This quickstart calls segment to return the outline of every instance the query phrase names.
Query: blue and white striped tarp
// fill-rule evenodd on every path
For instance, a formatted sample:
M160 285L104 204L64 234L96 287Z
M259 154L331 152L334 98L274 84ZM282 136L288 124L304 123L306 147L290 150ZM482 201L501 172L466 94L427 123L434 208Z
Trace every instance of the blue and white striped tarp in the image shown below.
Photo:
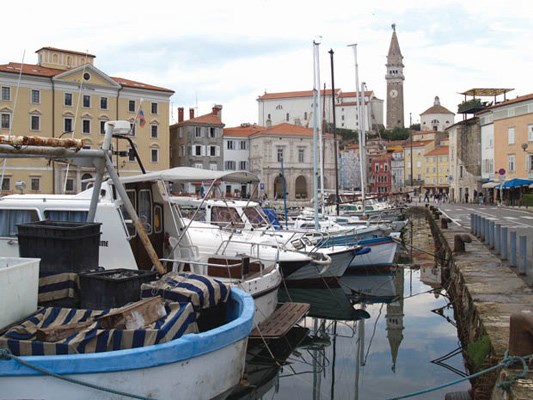
M184 273L170 272L157 281L141 284L141 298L160 296L167 300L181 302L191 302L196 310L210 308L228 300L230 292L229 286L218 280L201 275Z
M134 330L120 329L100 329L97 319L116 309L98 310L88 310L50 307L42 309L22 323L11 328L0 337L0 348L8 348L14 354L18 356L68 354L101 352L139 347L168 342L185 334L198 332L195 311L190 303L168 303L166 307L168 315L141 329ZM36 339L36 334L38 329L74 323L92 322L90 325L66 338L56 342L44 342Z
M77 273L40 273L39 278L39 287L38 302L41 303L68 298L72 298L73 299L78 297L79 289L79 279Z

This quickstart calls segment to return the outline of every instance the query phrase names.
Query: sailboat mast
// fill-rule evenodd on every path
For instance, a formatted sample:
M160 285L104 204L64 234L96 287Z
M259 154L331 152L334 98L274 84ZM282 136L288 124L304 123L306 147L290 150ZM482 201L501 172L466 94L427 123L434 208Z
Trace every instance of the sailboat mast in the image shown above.
M361 123L362 119L361 114L361 102L359 88L358 66L357 57L357 44L348 45L353 48L354 54L355 64L356 98L356 113L357 121L359 124L358 134L359 142L360 168L361 186L362 205L363 209L363 215L365 215L365 196L366 198L365 189L365 173L364 173L366 152L365 150L363 133L361 127Z
M320 85L318 74L319 64L319 56L318 56L320 41L316 38L313 42L313 51L314 49L313 58L314 63L313 66L314 77L313 92L313 146L314 176L314 215L315 229L319 230L318 209L318 172L319 152L317 151L318 147L318 133L319 129L318 112L318 107L320 100L320 95L319 91Z
M338 146L336 132L336 109L334 77L334 62L333 57L334 53L331 48L329 52L330 56L331 65L332 95L332 114L333 128L334 150L334 157L335 179L335 184L336 188L335 192L336 214L338 216L340 212L339 207L339 182L338 159Z

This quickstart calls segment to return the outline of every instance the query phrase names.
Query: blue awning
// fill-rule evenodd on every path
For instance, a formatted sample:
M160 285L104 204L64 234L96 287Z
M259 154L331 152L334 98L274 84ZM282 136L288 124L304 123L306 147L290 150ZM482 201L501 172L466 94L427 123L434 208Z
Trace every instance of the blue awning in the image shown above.
M503 184L503 189L510 189L524 186L528 186L531 184L533 184L533 180L528 179L514 178L513 179L507 180L503 182L504 183L494 187L496 188L494 189L500 189Z

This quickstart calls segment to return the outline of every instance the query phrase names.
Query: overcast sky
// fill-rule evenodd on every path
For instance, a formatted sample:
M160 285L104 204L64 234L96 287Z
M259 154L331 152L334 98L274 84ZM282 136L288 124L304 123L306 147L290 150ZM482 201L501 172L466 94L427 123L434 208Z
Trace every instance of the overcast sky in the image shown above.
M506 98L533 93L533 30L531 20L533 4L530 0L406 0L398 1L376 0L344 0L314 1L284 0L110 1L95 0L84 2L58 0L44 1L25 0L2 3L2 41L0 63L16 62L37 63L36 49L48 46L90 53L96 56L95 66L110 76L121 77L161 86L176 91L171 99L172 117L177 118L177 107L197 107L197 115L209 113L213 104L222 104L222 120L229 128L245 122L257 122L257 98L264 93L309 90L313 88L313 40L320 35L320 81L331 89L331 66L329 50L334 50L335 87L347 91L355 91L355 56L349 44L357 43L359 79L381 99L386 99L385 64L394 22L404 60L405 123L418 122L420 114L432 105L436 95L444 106L454 113L463 98L459 93L474 87L513 88Z

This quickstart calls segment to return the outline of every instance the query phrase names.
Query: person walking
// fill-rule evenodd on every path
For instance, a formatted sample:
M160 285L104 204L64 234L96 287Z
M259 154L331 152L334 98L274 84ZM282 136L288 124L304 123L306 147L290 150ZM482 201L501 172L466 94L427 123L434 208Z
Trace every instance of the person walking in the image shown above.
M427 204L430 201L429 196L429 189L426 189L426 191L424 196L424 200Z

